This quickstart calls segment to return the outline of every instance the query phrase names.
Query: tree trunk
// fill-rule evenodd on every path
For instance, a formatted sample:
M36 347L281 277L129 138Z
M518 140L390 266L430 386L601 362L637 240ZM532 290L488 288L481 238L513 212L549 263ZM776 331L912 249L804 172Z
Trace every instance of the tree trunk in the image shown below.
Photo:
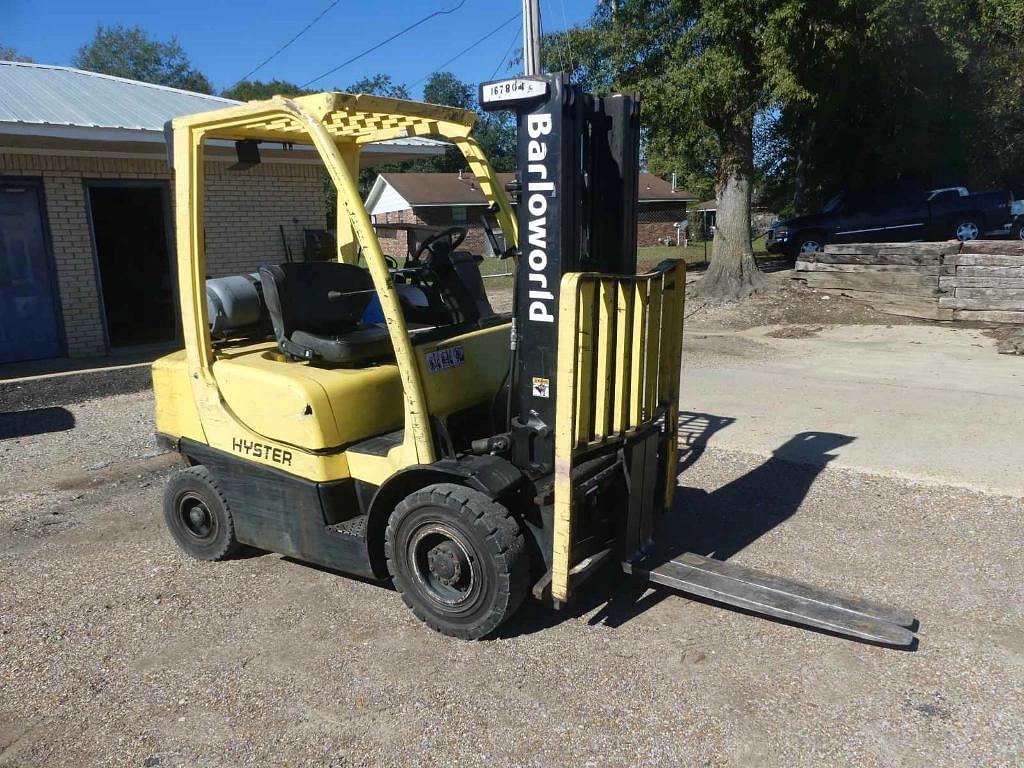
M754 259L751 244L750 214L753 168L752 125L746 125L723 137L723 155L716 184L716 223L711 262L703 278L693 286L693 294L707 299L729 301L743 298L759 290L765 281Z
M796 216L804 215L807 211L806 194L806 165L802 151L796 158L796 165L794 175L793 210Z
M807 117L803 134L799 140L796 155L794 178L793 207L794 215L800 216L808 213L807 198L807 165L806 158L810 151L810 144L816 128L815 121Z

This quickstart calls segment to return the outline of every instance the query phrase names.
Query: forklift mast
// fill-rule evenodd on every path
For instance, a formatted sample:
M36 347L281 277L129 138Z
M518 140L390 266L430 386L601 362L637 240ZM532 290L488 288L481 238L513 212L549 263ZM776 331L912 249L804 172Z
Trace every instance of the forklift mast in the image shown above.
M595 272L607 275L633 275L636 271L636 199L639 159L639 103L627 94L597 97L568 82L564 74L556 73L481 84L479 104L486 110L512 109L516 112L518 174L512 189L514 203L518 201L519 263L515 278L513 320L512 435L514 463L540 476L551 472L555 464L554 430L557 395L559 287L565 273Z

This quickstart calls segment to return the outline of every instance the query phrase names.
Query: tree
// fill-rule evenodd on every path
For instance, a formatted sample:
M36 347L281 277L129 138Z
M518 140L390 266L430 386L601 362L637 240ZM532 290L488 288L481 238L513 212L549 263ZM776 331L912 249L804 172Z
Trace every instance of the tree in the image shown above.
M364 93L399 99L409 99L409 93L405 84L395 84L389 75L379 73L361 79L353 83L343 90L350 93Z
M107 27L100 25L97 29L93 39L79 49L72 59L73 66L86 70L203 93L213 93L213 88L207 77L193 67L189 58L176 38L163 42L151 38L139 27L112 26Z
M276 95L289 96L299 96L314 93L314 91L303 89L293 83L276 79L265 82L257 80L252 81L246 80L240 81L229 88L221 92L221 96L241 101L266 100Z
M714 176L717 205L716 233L711 264L694 291L708 298L728 300L743 297L757 290L764 282L751 251L750 211L754 172L753 134L756 115L772 104L772 88L765 72L761 39L766 20L786 0L620 0L614 14L605 6L596 13L595 24L609 35L617 88L637 90L642 98L641 119L648 133L649 168L656 173L676 166L687 175Z
M816 207L837 191L866 192L884 186L942 186L962 183L971 174L970 159L979 129L976 111L970 104L974 90L962 57L937 16L923 0L862 0L856 3L821 4L807 1L789 3L794 23L771 28L769 72L786 72L788 87L780 96L781 114L776 129L780 142L775 149L788 158L778 166L782 177L792 187L792 208L799 213Z
M481 146L495 170L510 171L515 169L516 140L515 123L507 114L482 112L478 106L475 87L458 79L452 72L434 72L424 86L424 101L478 112L472 135ZM428 170L444 172L455 172L466 167L466 162L460 151L455 146L448 148L444 156L424 161L416 170Z
M482 113L478 115L473 134L495 171L502 172L515 171L517 163L517 132L515 119L504 111L495 113Z
M29 63L34 63L34 60L30 57L19 54L15 48L1 44L0 45L0 61L7 61Z
M434 72L430 76L423 90L423 100L430 103L468 109L476 109L476 100L473 88L468 84L461 81L452 72Z
M1024 4L1017 0L964 0L960 2L945 0L926 0L932 22L948 45L964 76L964 87L955 94L957 106L975 119L965 127L971 132L969 162L971 183L977 185L1015 185L1018 196L1024 184L1024 69L1021 65L1024 53L1019 31L1024 23Z

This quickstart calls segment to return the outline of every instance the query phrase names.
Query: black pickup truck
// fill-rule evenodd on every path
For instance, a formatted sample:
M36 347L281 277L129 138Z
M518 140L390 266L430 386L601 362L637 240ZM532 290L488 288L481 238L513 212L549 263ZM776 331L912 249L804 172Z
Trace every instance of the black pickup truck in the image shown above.
M1013 218L1011 211L1012 193L999 191L970 194L963 186L936 190L888 192L860 197L840 195L830 200L821 213L787 219L774 224L768 232L767 251L793 256L822 250L828 243L889 242L958 239L962 241L976 239L989 232L1007 233Z

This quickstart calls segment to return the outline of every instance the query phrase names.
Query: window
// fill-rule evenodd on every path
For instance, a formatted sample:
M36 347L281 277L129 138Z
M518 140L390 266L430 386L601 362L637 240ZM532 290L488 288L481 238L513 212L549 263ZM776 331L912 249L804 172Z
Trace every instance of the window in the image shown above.
M464 225L467 220L467 214L465 206L454 206L452 209L452 222L456 225Z

